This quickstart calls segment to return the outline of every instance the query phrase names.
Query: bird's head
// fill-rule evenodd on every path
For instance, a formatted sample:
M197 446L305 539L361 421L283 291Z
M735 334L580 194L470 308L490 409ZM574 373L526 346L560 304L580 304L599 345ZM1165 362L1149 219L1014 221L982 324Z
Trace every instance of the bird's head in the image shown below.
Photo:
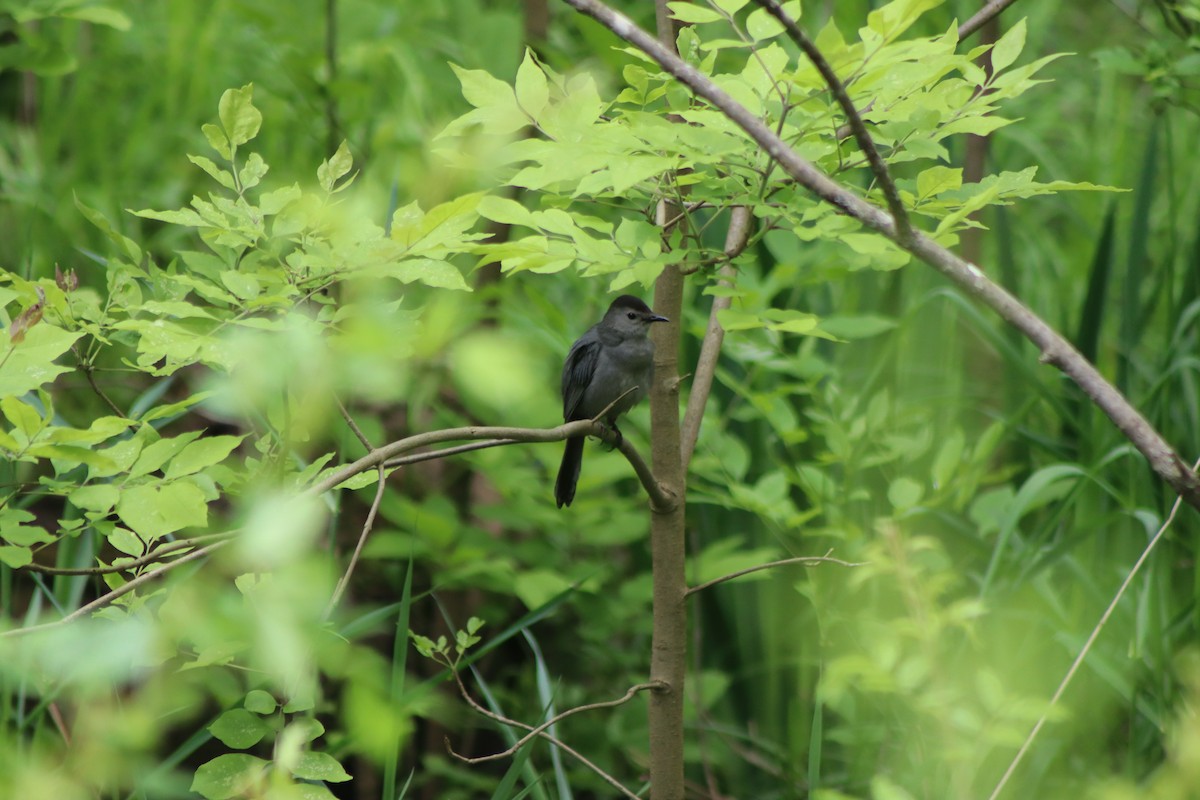
M667 318L657 314L639 298L631 295L621 295L614 300L605 315L603 324L626 337L641 336L647 335L650 325L656 322L668 322Z

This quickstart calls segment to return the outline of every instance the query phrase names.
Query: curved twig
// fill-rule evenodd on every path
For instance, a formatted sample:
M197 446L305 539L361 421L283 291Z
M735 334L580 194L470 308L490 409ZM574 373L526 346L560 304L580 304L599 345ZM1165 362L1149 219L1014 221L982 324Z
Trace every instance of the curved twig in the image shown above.
M574 757L626 797L632 800L642 800L633 793L614 778L580 753L544 730L535 734ZM452 665L448 665L463 698L475 711L488 718L510 727L515 727L530 731L534 730L534 726L504 717L489 710L478 703L467 690L457 670ZM464 758L454 752L447 738L446 743L448 751L457 758Z
M385 465L381 463L377 467L378 471L377 490L361 532L346 569L335 588L324 613L324 617L328 618L336 607L344 593L361 554L363 548L372 528L382 500L386 486Z
M832 563L847 567L853 567L864 566L866 562L849 562L826 555L821 557L798 557L780 560L759 565L736 571L689 588L684 595L688 596L727 581L752 573L786 565L801 564L809 565L823 563Z
M171 552L197 546L199 542L215 539L226 539L233 536L235 531L224 532L199 536L168 543L142 556L121 563L103 567L81 568L59 568L31 563L16 569L44 574L76 576L81 575L102 575L126 571L156 561Z
M539 725L529 729L528 733L506 750L483 756L469 757L456 753L451 747L450 754L464 763L473 764L482 763L512 756L523 746L546 730L566 718L582 712L619 706L629 701L640 692L662 688L663 684L659 682L636 684L629 688L625 695L614 700L598 702L575 707L562 712ZM509 724L520 724L511 720Z
M598 422L590 420L579 420L546 429L474 426L426 432L407 437L371 450L367 455L333 472L307 489L305 494L322 494L360 473L376 467L413 450L445 442L467 440L498 440L489 442L485 446L500 446L504 444L552 442L562 441L572 436L591 435L615 446L630 463L650 498L652 508L657 511L669 510L675 506L676 498L659 484L652 471L632 444L623 438L619 442L615 433ZM429 458L440 457L456 447L433 454L420 454Z

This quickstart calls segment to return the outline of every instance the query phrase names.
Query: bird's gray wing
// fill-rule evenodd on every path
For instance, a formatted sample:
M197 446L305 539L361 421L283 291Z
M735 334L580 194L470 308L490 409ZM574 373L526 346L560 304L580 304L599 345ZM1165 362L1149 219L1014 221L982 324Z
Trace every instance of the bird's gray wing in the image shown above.
M590 384L596 369L602 344L590 331L575 342L568 354L563 368L561 389L563 400L563 413L565 421L572 421L581 417L579 412L585 392Z

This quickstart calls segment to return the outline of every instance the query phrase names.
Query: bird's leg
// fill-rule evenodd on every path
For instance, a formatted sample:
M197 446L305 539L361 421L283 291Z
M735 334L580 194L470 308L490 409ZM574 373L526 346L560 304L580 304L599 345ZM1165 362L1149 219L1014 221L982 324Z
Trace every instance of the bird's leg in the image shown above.
M601 423L604 427L609 428L614 433L616 438L614 442L608 445L608 450L611 451L619 447L623 441L623 434L622 434L614 421L610 421Z

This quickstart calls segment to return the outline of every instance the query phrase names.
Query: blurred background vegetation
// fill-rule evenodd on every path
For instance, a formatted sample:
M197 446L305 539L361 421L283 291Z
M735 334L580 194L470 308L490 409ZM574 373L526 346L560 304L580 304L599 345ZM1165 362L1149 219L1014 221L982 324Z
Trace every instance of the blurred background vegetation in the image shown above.
M865 566L774 569L694 595L687 744L695 797L980 797L988 794L1174 499L1112 425L1006 327L921 264L890 272L833 270L834 246L768 235L738 279L774 306L875 319L868 334L842 343L756 331L729 335L689 481L692 583L775 558L827 553ZM548 711L619 696L648 669L650 577L645 504L623 461L590 445L577 505L559 514L549 500L558 447L495 448L393 475L348 598L330 628L318 623L376 487L345 496L311 552L279 559L249 611L231 596L234 565L176 578L158 615L193 649L169 656L144 629L68 629L0 670L0 797L188 797L192 771L225 749L207 726L242 705L279 728L292 712L249 701L258 676L312 668L321 676L310 703L330 752L356 779L329 787L340 798L610 797L600 779L538 743L526 759L466 767L447 755L443 737L468 755L504 749L506 737L465 707L433 663L405 655L404 627L435 636L479 616L487 652L474 664L469 686L504 714L533 723ZM512 81L526 45L558 72L590 71L611 97L629 60L609 34L555 2L360 0L60 3L0 3L0 268L31 281L75 268L82 286L102 291L108 240L75 206L78 198L163 264L196 244L188 230L129 214L125 209L178 208L212 184L184 155L205 151L201 130L225 90L252 82L265 122L256 143L279 183L313 184L314 168L346 139L360 174L342 212L381 225L414 199L427 208L493 184L493 175L451 169L431 150L435 134L467 108L450 63ZM1004 108L1017 122L988 137L986 172L1038 166L1040 180L1085 180L1131 191L1042 197L987 211L973 257L1093 359L1188 459L1200 455L1200 161L1200 5L1136 0L1078 3L1018 3L1000 18L1001 31L1028 17L1025 60L1068 51L1041 75L1052 80ZM467 424L557 425L557 373L569 343L608 305L607 283L572 274L499 276L485 267L468 275L473 295L407 287L403 307L423 309L420 328L382 324L365 349L386 355L353 376L298 348L281 359L291 379L319 383L325 369L373 444L423 430ZM1199 660L1200 582L1195 513L1185 509L1114 616L1005 796L1194 797L1200 776ZM563 721L557 735L636 788L647 757L643 701ZM65 614L108 588L98 576L39 576L0 565L0 609L10 625L53 607ZM114 368L99 380L121 408L147 396L188 397L213 380L199 367L159 379ZM332 441L348 461L364 451L328 402L310 411L308 454ZM814 33L830 18L852 33L879 2L810 0L802 21ZM54 384L55 407L83 422L107 412L78 373ZM934 36L978 10L979 2L951 0L925 14L915 33ZM689 298L683 364L694 361L710 302L696 287ZM220 409L200 407L184 426L238 429ZM651 4L626 2L623 9L652 28ZM38 558L67 567L79 555L64 547ZM644 444L648 415L641 408L627 430ZM229 641L257 644L234 661L220 654ZM10 464L5 484L27 480Z

